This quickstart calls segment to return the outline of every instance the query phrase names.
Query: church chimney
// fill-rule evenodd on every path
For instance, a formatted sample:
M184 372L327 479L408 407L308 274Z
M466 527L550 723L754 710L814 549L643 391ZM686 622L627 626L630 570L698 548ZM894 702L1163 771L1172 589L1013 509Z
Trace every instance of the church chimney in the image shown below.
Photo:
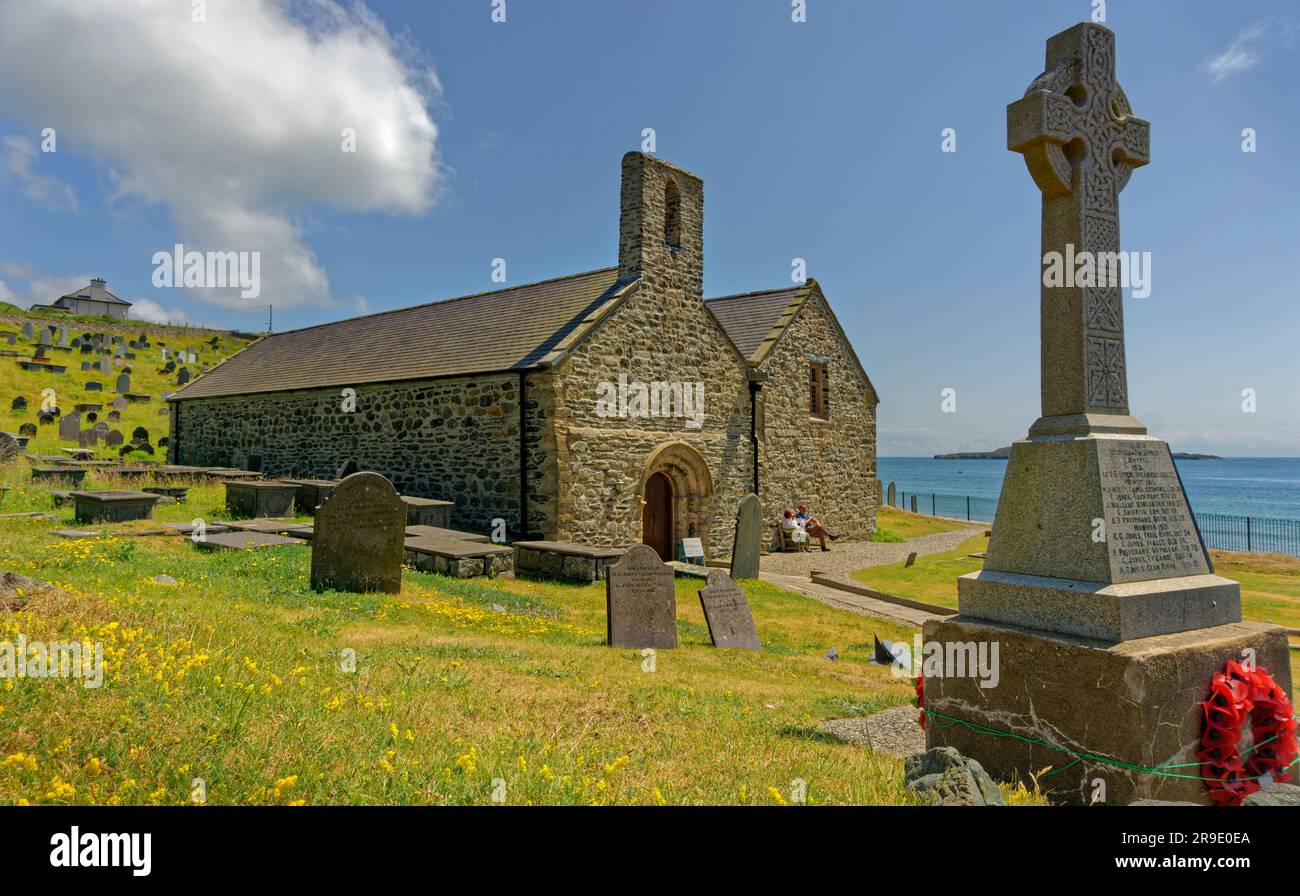
M680 289L687 299L703 300L702 254L703 184L701 179L683 169L644 153L630 152L623 157L619 249L619 277L624 280L639 276L653 289Z

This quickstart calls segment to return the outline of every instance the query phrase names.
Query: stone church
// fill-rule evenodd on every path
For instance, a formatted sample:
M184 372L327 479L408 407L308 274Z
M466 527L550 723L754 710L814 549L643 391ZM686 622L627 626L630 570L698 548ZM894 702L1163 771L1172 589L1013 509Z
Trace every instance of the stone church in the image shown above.
M652 544L666 559L677 553L683 537L700 537L709 557L729 554L738 503L751 490L759 495L774 526L782 508L804 500L832 529L860 539L874 530L876 510L876 391L817 282L713 299L703 298L703 182L681 168L646 154L630 153L623 158L617 267L269 335L195 380L171 397L170 461L180 464L238 466L276 477L332 478L357 469L385 474L403 494L455 501L454 527L485 532L500 517L515 535L601 545Z

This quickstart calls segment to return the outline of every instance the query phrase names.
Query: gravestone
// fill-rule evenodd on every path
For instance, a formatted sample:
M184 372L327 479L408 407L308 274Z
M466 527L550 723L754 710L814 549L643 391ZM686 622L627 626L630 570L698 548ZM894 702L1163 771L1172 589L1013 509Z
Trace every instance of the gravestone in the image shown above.
M732 547L730 572L733 579L757 579L759 575L759 565L763 524L763 510L761 500L751 492L741 502L737 511L736 524Z
M22 326L23 338L28 341L32 341L35 337L34 329L30 321L24 319Z
M926 710L955 721L927 726L927 747L953 746L997 777L1026 779L1048 765L1059 770L1037 780L1053 799L1087 803L1103 780L1108 804L1124 804L1143 798L1210 802L1201 774L1156 774L1139 769L1186 766L1197 753L1205 724L1205 701L1214 673L1246 654L1271 673L1284 694L1292 689L1286 631L1270 624L1241 622L1239 585L1214 575L1167 445L1150 435L1129 410L1121 286L1109 280L1063 286L1044 275L1040 301L1042 415L1012 447L984 567L958 579L959 615L925 622L924 640L950 652L954 644L999 644L998 686L982 688L976 677L934 674L923 664ZM1042 195L1042 264L1057 256L1119 252L1119 197L1133 170L1149 160L1149 124L1135 117L1115 77L1115 36L1108 28L1086 21L1048 40L1046 69L1008 109L1008 147L1022 155ZM1011 728L1015 738L990 735Z
M149 431L144 426L137 426L132 433L132 442L147 442L150 437Z
M177 386L185 386L190 381L191 375L189 369L183 366L177 373Z
M124 441L124 435L118 430L111 430L103 436L106 447L119 447L123 445Z
M607 643L614 647L647 648L673 648L677 647L676 606L673 570L661 561L656 551L646 544L632 546L617 563L608 569L606 581L607 601Z
M11 460L18 455L21 449L19 442L10 434L6 432L0 432L0 463Z
M910 510L913 514L918 512L918 499L916 495L912 495L910 498Z
M79 432L78 441L79 447L84 448L92 448L97 446L100 438L100 433L94 429L86 429Z
M347 477L334 488L327 499L317 508L312 543L311 586L318 590L327 589L365 593L372 592L399 593L401 589L401 570L404 554L406 508L390 481L375 472L360 472Z
M50 329L43 327L40 331L38 343L39 347L48 347L52 345L51 334Z
M80 413L74 411L59 419L59 439L66 441L78 441L81 430L81 417Z
M102 374L111 374L112 370L112 360L107 356L100 357L99 365L99 369Z
M887 493L889 506L893 507L897 507L895 482L891 481L889 484Z
M38 433L37 425L29 422L20 425L19 430L19 435L28 438L35 438Z
M698 592L712 642L714 647L762 650L751 612L743 589L723 570L714 568L708 574L706 586Z
M115 388L116 393L125 394L131 392L131 378L129 373L122 373L117 378Z
M11 403L11 410L18 411L26 410L28 405L27 399L21 395L13 399Z
M875 479L875 493L876 505L878 509L883 504L884 498L884 485L881 479Z

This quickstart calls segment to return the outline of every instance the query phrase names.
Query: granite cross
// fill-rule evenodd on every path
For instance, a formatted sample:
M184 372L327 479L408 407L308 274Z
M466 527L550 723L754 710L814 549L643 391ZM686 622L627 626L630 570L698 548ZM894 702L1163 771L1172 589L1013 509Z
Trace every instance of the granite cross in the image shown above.
M1023 97L1008 106L1008 148L1024 155L1029 171L1043 194L1041 239L1044 264L1053 251L1068 259L1091 252L1100 273L1115 272L1120 252L1118 198L1133 170L1149 162L1149 122L1133 116L1127 99L1115 76L1115 36L1107 27L1084 22L1048 39L1046 71L1033 81ZM1141 426L1129 416L1126 374L1121 283L1098 277L1097 285L1041 287L1041 379L1043 420L1030 432L1130 431Z

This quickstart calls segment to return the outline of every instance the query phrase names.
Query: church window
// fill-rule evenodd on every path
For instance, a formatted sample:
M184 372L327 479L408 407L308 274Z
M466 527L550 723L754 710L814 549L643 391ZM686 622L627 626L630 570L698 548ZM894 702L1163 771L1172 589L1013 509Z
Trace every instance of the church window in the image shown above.
M815 419L824 420L829 420L829 406L827 392L827 371L825 363L812 362L810 366L810 377L809 381L810 393L810 416Z

